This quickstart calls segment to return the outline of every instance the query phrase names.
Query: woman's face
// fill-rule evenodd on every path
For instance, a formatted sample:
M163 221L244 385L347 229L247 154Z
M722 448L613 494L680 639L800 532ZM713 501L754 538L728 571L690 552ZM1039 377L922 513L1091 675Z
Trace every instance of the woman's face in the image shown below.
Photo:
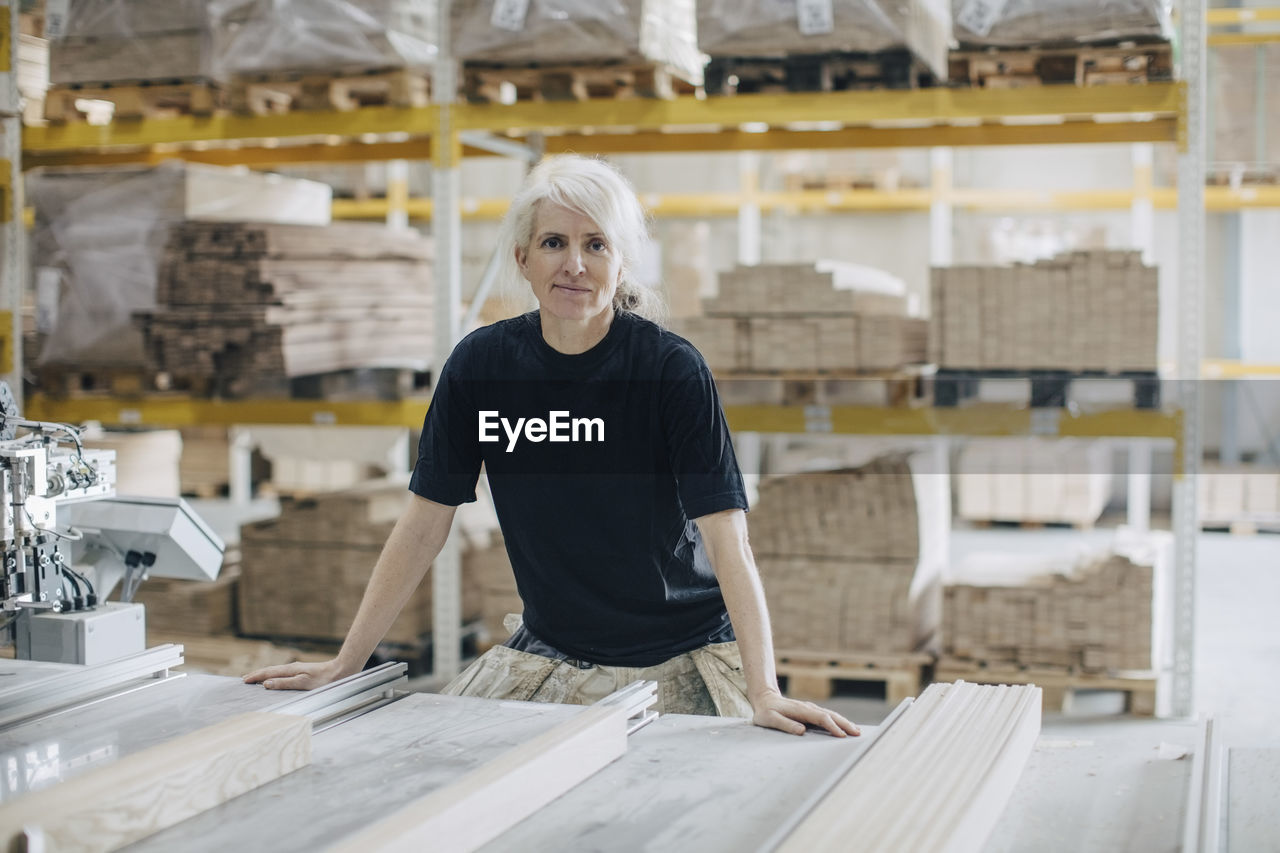
M619 253L593 221L579 212L544 200L536 209L532 240L527 247L515 249L516 260L524 276L529 282L543 312L562 320L585 321L611 311L613 298L620 280L622 263Z

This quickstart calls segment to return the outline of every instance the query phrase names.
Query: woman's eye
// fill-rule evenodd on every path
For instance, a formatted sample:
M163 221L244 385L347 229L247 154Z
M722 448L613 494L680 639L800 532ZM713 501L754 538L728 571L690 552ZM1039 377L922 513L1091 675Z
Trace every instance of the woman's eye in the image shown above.
M607 244L601 240L594 240L589 244L589 248L593 251L598 252L604 252L607 248Z
M542 243L543 248L556 249L561 247L561 242L559 238L555 237L548 237Z

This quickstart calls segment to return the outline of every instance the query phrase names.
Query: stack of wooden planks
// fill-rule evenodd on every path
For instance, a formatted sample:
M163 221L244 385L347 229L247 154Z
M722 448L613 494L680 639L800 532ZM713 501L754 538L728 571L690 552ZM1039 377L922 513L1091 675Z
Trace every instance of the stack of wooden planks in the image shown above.
M511 614L523 614L523 603L518 591L510 561L502 539L499 534L489 546L468 550L463 559L463 574L478 586L480 615L487 635L485 642L495 644L503 641L511 632L505 625L506 617Z
M957 515L965 520L1071 524L1078 527L1090 527L1099 519L1111 496L1111 444L1101 440L1027 438L1022 440L1002 439L987 440L975 439L966 442L957 460Z
M236 395L287 388L289 378L363 367L399 367L423 369L432 350L431 242L412 231L400 232L372 225L297 226L187 221L172 228L158 277L156 311L139 314L149 369L169 377L173 386Z
M210 24L206 0L171 0L158 4L148 0L115 0L105 3L95 0L71 0L62 4L64 14L46 23L50 46L50 80L54 85L143 80L191 80L208 78L211 73L209 61Z
M806 853L817 850L857 849L867 851L949 851L955 853L984 850L990 834L1011 797L1041 729L1041 695L1036 686L986 686L960 682L931 685L867 747L867 751L775 848L780 853Z
M689 339L703 354L712 370L719 372L836 371L888 371L924 361L927 321L906 315L906 299L897 295L836 288L834 273L820 270L811 264L766 264L736 268L720 275L718 297L703 300L703 316L685 318L672 324L673 330Z
M238 594L241 633L249 635L341 641L348 631L375 563L390 531L413 497L400 480L376 480L348 490L283 503L280 517L241 527L241 575ZM386 642L408 644L417 642L431 627L431 585L428 580L415 591L386 635ZM478 590L470 578L463 577L463 617L473 618L478 610Z
M239 576L238 553L232 551L215 581L200 581L159 578L150 578L140 586L133 600L146 607L146 623L148 631L202 635L224 635L234 633L236 627L235 612L236 589Z
M1244 466L1206 465L1197 478L1199 516L1205 526L1242 526L1265 524L1269 526L1280 525L1280 471L1259 466Z
M1158 270L1143 264L1140 251L1072 251L1035 264L1006 267L960 266L933 269L931 285L931 322L929 328L929 360L942 368L985 370L1155 371L1157 367Z
M1049 667L1080 672L1145 671L1153 669L1153 616L1154 560L1145 565L1137 558L1109 552L1087 555L1070 562L1006 554L974 554L955 569L944 593L942 653L945 659L973 661L991 667Z
M935 629L937 585L933 567L921 560L920 530L914 478L906 457L886 456L856 468L791 475L764 480L751 519L752 544L766 593L777 647L781 651L811 650L829 653L893 653L914 651Z

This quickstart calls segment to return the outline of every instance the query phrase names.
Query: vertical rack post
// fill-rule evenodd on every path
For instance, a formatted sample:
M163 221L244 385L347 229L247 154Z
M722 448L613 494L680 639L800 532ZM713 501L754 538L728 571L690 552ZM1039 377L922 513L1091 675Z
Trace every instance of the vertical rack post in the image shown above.
M21 306L26 274L23 212L24 206L21 169L22 115L20 96L17 83L18 65L19 0L0 0L0 378L8 383L20 408L22 403L22 370Z
M432 84L439 120L432 142L432 233L434 244L435 310L433 374L437 381L447 358L458 338L461 266L461 244L460 181L461 141L453 124L452 105L456 98L457 77L450 44L451 0L440 0L438 7L438 52ZM450 678L459 672L461 660L461 557L456 534L450 536L432 567L432 622L433 674L440 678Z
M1178 223L1179 259L1177 371L1183 430L1178 450L1173 490L1174 566L1173 661L1171 709L1174 716L1187 717L1194 713L1194 657L1196 574L1199 534L1196 481L1200 462L1202 421L1200 375L1203 346L1203 296L1205 220L1205 108L1206 0L1182 0L1180 11L1181 45L1181 77L1185 96L1178 163Z

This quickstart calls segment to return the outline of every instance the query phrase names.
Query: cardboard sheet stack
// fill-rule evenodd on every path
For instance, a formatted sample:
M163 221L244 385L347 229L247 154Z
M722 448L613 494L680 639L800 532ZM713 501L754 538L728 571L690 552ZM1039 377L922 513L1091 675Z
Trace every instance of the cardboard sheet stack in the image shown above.
M141 368L143 361L142 333L134 323L133 314L156 309L157 278L172 226L185 220L227 220L322 225L329 223L333 191L325 184L233 169L171 161L151 168L37 170L27 178L27 197L36 212L31 265L35 286L40 352L38 365L75 369Z
M702 82L702 59L697 48L695 0L617 0L606 5L587 0L561 0L557 2L510 3L499 0L478 0L452 4L452 48L457 59L489 66L544 64L591 63L649 64L665 66L695 86Z
M241 575L238 587L240 630L246 635L341 640L350 626L379 553L395 523L413 498L402 480L376 480L348 490L282 504L281 516L241 527ZM427 580L413 594L386 636L386 642L412 644L431 628L431 583ZM464 573L462 607L464 618L473 618L478 610L478 589Z
M938 617L939 561L923 556L914 476L905 456L886 456L858 468L791 475L764 480L750 520L752 546L766 592L776 647L781 651L811 650L827 653L901 653L913 651L934 632Z
M942 79L947 77L947 51L951 36L951 12L946 0L910 0L906 2L883 2L879 0L831 0L825 4L808 3L803 0L702 0L698 5L699 48L715 58L776 57L801 54L868 53L906 47Z
M956 39L964 46L1019 46L1108 42L1139 39L1150 40L1167 40L1173 35L1168 3L1163 0L1040 0L1004 0L1000 2L976 2L972 0L950 0L954 18Z
M1111 445L1103 440L1028 438L988 440L974 439L966 442L958 458L956 475L958 516L967 520L1065 523L1089 527L1100 517L1111 496Z
M161 265L157 302L161 310L141 315L149 370L167 374L177 386L234 395L284 388L291 377L366 367L425 368L432 348L431 242L414 231L398 232L375 225L348 224L320 227L188 222L173 228Z
M435 0L327 0L322 4L301 0L222 0L216 3L199 0L70 0L65 13L49 30L51 83L62 84L140 81L214 80L222 83L242 73L321 70L328 71L426 67L435 60Z
M139 587L134 599L145 606L146 624L148 631L214 636L232 634L235 630L235 611L236 589L239 577L238 556L231 551L229 563L226 559L218 577L215 581L198 581L174 579L150 578Z
M1156 268L1143 265L1140 252L1104 250L1065 253L1035 264L1006 267L960 266L932 269L929 338L930 360L941 368L982 370L1155 371L1157 367L1158 275Z
M1236 466L1206 465L1197 476L1197 483L1199 512L1202 523L1211 525L1247 521L1280 524L1280 471L1259 466Z
M716 372L823 371L863 371L892 370L923 360L927 321L907 315L906 299L899 295L835 288L833 271L821 271L812 264L763 264L720 273L718 297L702 300L704 317L689 317L672 323L673 330L691 340Z
M944 595L942 656L995 666L1050 667L1096 672L1151 669L1153 665L1153 564L1116 553L1092 554L1071 562L1002 553L974 554L953 571Z

